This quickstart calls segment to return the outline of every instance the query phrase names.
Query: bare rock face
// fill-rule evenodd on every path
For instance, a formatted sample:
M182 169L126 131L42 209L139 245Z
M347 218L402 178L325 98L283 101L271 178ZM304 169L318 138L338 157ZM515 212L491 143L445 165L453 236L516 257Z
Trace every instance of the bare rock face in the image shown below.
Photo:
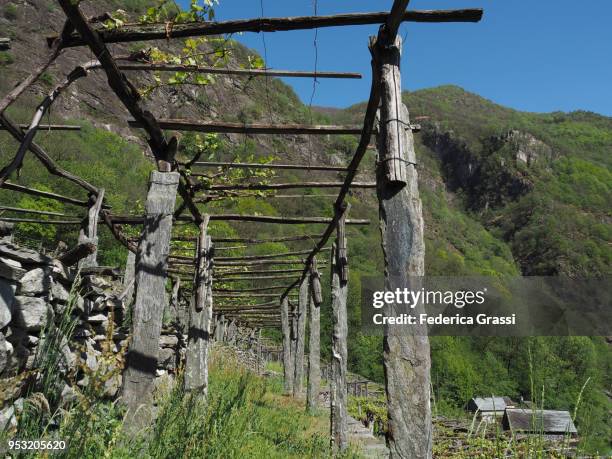
M10 362L10 358L13 352L13 347L10 342L7 341L2 333L0 331L0 375L6 369Z
M53 260L53 259L36 251L14 245L15 244L2 243L0 246L0 256L13 259L21 263L37 265L51 265Z
M17 281L21 279L26 272L26 271L19 262L8 258L0 258L0 277L10 280Z
M36 268L36 269L29 271L21 278L20 285L20 294L25 295L41 295L50 290L51 284L51 277L41 268Z
M16 325L29 331L39 331L46 326L51 311L44 299L24 296L17 296L15 305L14 318Z
M0 329L2 329L8 325L12 319L15 300L15 292L16 288L15 284L13 284L1 278L0 279Z

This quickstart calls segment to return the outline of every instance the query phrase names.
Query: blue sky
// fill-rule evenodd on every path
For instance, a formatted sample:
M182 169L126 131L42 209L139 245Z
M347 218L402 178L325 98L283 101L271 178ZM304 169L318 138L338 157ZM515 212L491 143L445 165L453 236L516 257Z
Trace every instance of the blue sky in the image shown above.
M404 23L399 32L406 37L402 60L402 83L404 89L413 90L447 84L455 84L503 105L522 110L536 112L588 110L612 116L612 29L609 24L612 14L612 0L587 0L582 2L561 0L411 0L409 9L444 9L474 7L484 7L485 15L481 23L451 24L426 24ZM376 33L377 25L319 29L317 34L318 70L362 72L364 80L319 80L313 101L315 105L343 107L368 99L370 79L370 59L367 43L368 36ZM235 38L264 55L264 40L268 67L295 70L313 70L315 61L314 30L258 34L246 33ZM313 15L315 2L310 0L221 0L216 9L216 20L260 17L262 3L265 16L286 16ZM390 9L391 0L317 0L318 15L346 12L382 11ZM310 79L285 79L308 104L314 84Z

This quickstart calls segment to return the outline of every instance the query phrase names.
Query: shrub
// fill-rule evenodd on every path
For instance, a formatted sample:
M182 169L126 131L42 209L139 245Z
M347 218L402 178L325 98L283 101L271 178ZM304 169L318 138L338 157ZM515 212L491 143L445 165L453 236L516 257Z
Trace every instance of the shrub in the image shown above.
M7 3L5 6L3 11L4 17L10 20L14 20L17 19L18 15L18 9L16 5L12 3Z

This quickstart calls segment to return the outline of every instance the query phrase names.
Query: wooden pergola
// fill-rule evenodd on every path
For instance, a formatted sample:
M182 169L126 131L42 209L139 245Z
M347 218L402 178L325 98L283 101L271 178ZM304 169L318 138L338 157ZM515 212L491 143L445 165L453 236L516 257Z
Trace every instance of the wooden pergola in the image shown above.
M401 101L400 57L402 44L397 32L402 22L478 22L482 16L481 9L407 11L409 0L395 0L390 11L333 15L174 24L139 24L110 29L98 28L72 0L57 0L67 18L61 33L46 40L50 51L44 62L0 100L0 127L12 135L20 146L14 157L0 172L0 188L51 199L88 209L82 216L1 206L0 211L46 217L0 217L0 221L79 226L79 243L72 251L72 261L86 267L96 265L97 227L105 224L119 242L135 255L135 283L132 338L123 379L123 400L132 415L150 395L157 363L166 285L170 276L174 281L173 298L181 288L192 288L185 372L185 389L206 394L208 387L208 357L214 324L242 323L255 328L280 327L282 333L285 391L299 397L303 392L305 341L309 340L306 404L311 409L317 407L320 381L320 305L323 301L320 269L327 265L318 256L329 251L332 302L331 441L336 452L347 449L347 338L348 246L347 226L370 224L367 220L349 218L348 192L352 189L377 189L387 290L407 286L409 276L424 275L423 219L418 191L413 135L421 127L410 123L408 110ZM378 23L378 34L368 40L372 61L371 87L362 126L234 123L208 120L162 119L149 111L125 72L176 71L258 77L361 78L360 74L344 72L297 71L265 69L253 70L136 62L129 56L114 56L107 44L228 34L239 32L274 32ZM125 124L144 131L158 170L150 174L145 215L118 215L104 202L104 190L61 168L34 140L38 129L59 130L78 129L74 126L39 124L49 109L68 87L93 72L104 72L110 88L133 117ZM216 133L295 135L354 135L360 138L349 165L265 164L191 161L187 165L176 160L178 140L166 137L164 130ZM384 360L390 428L388 442L392 457L432 457L429 360L428 336L403 336L388 329L384 341ZM318 188L338 189L330 217L316 216L215 215L205 210L207 200L231 191L233 199L249 195L244 192ZM14 122L4 111L68 48L84 47L96 57L75 68L41 101L28 127ZM202 167L332 172L344 174L341 181L221 184L199 182ZM88 198L65 196L28 187L6 181L20 166L29 151L53 174L78 185L86 192ZM302 234L261 239L242 237L210 237L209 221L255 222L261 224L318 226ZM216 255L234 248L222 244L242 244L241 248L272 242L301 242L311 242L310 249L246 256ZM376 182L356 182L357 171L375 134L377 141ZM178 223L196 226L198 237L172 237L172 227ZM129 238L122 228L126 225L142 227L140 238ZM320 196L322 195L271 195L269 199ZM244 287L244 281L258 283ZM307 319L310 332L306 338Z

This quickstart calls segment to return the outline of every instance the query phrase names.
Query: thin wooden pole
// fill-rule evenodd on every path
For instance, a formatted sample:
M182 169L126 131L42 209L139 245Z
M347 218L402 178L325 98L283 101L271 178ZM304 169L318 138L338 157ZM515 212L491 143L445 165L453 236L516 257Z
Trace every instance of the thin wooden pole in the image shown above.
M50 131L80 131L82 126L76 125L71 125L49 124L40 124L37 126L39 130ZM30 125L24 124L18 124L19 129L28 129ZM0 123L0 131L8 129Z
M161 64L139 63L134 64L118 64L119 70L134 71L160 71L200 73L210 74L233 75L255 77L263 76L266 77L286 77L309 78L353 79L362 79L361 73L319 71L315 72L268 69L236 69L190 65Z
M205 162L197 161L190 166L195 167L219 167L233 169L233 168L246 169L269 169L292 170L317 171L342 172L347 172L347 167L320 165L301 165L293 164L247 163L217 162Z
M99 30L100 38L104 43L114 43L153 40L164 40L172 38L230 34L242 32L267 32L312 29L316 28L374 24L381 24L386 22L389 15L388 11L369 13L356 13L321 16L243 19L228 21L179 24L174 24L170 31L165 24L137 25L124 26L118 29ZM482 16L482 9L464 9L460 10L417 10L403 12L402 21L415 22L478 22ZM63 47L83 46L87 42L74 33L64 42ZM47 43L52 43L57 36L47 37Z
M80 200L50 192L39 190L33 188L15 184L8 182L4 182L1 187L5 189L22 193L27 194L34 196L47 198L61 202L77 206L84 207L88 207L89 205L88 201Z
M278 183L262 184L256 183L250 184L248 183L244 184L212 185L197 187L198 189L208 191L229 191L252 190L271 190L290 189L313 188L338 188L343 186L343 182L296 182L294 183ZM350 186L355 189L359 188L364 189L372 189L376 188L376 182L353 182ZM193 174L192 175L197 176L197 174Z

